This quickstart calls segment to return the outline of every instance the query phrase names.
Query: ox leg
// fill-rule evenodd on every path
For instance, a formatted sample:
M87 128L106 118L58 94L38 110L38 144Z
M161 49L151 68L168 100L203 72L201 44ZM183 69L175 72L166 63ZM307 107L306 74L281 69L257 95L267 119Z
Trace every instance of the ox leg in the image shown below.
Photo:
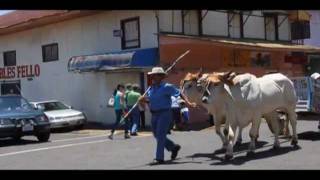
M297 116L295 112L294 108L291 108L288 112L288 117L290 121L290 123L292 127L292 139L291 144L295 146L297 145L298 141L298 137L296 131L297 120Z
M256 140L258 137L259 128L261 121L261 116L255 116L257 117L253 118L252 126L250 130L250 135L249 133L251 140L249 147L249 150L247 155L252 155L254 153Z
M237 138L235 146L236 144L236 146L240 146L242 143L242 129L244 129L239 127L238 135Z
M228 134L227 138L228 140L228 144L225 157L225 160L229 160L233 158L233 146L235 138L234 132L235 134L236 130L236 126L234 125L231 126L230 124L228 127Z
M289 122L289 118L287 113L286 112L284 119L283 118L284 124L284 126L282 130L283 130L285 137L289 138L290 136Z
M215 118L214 116L214 121L216 134L220 137L223 145L222 144L222 149L226 149L227 147L227 142L225 136L223 136L223 134L221 132L221 124L222 118L217 116Z
M265 115L265 118L268 123L270 130L275 136L274 142L273 149L278 149L280 146L279 138L280 128L279 115L277 111L274 111Z

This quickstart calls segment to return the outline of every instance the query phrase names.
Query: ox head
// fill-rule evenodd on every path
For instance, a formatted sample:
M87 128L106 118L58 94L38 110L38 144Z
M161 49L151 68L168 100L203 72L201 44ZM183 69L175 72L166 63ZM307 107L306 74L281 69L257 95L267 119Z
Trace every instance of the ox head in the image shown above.
M186 95L189 99L197 103L201 102L200 101L200 97L202 96L203 92L200 91L198 87L197 89L197 81L203 76L202 72L202 68L196 73L187 73L185 77L180 81L180 88L182 89L182 93Z
M201 101L206 104L208 104L212 102L212 100L216 99L219 97L223 96L224 90L224 84L226 84L230 86L235 84L234 79L236 77L236 73L231 71L230 71L226 73L214 73L210 74L206 77L199 78L198 82L197 80L197 85L199 89L201 87L203 90L203 94L201 98Z

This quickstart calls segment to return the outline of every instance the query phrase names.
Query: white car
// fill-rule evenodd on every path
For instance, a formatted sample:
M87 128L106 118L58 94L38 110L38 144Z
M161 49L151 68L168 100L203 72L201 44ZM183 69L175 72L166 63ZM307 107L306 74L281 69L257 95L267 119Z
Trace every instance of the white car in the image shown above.
M51 128L55 128L70 127L82 128L86 122L87 121L86 116L82 112L72 109L71 106L66 105L63 103L59 101L55 100L49 100L51 101L34 102L30 102L31 105L36 109L42 110L44 113L48 118L49 119Z

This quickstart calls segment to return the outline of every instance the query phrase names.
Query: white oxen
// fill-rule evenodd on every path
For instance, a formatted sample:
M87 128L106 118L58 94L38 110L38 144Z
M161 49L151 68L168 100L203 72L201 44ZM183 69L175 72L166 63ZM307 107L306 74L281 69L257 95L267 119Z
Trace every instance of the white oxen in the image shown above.
M218 106L220 113L226 114L226 124L228 127L228 143L226 155L226 159L230 159L233 155L234 133L237 127L241 129L252 123L250 134L251 142L249 146L249 154L253 153L255 148L255 139L257 138L262 115L274 121L277 118L276 109L286 113L291 124L293 135L291 145L297 145L296 122L296 115L295 110L297 99L294 89L293 82L285 76L279 73L266 75L260 78L248 73L235 76L231 71L230 73L220 74L212 74L205 78L207 93L207 97L203 99L213 108L208 111L216 112ZM278 138L279 128L278 123L274 123L275 127L275 138L274 147L276 148L280 146ZM204 84L201 81L200 84Z
M188 99L198 104L199 105L201 105L208 110L208 112L214 116L214 120L215 128L217 135L220 137L223 144L223 149L227 149L228 142L221 132L221 124L225 122L226 114L227 111L223 108L226 108L221 104L215 103L217 104L210 104L203 102L202 101L202 96L203 96L205 92L205 88L200 87L198 86L197 88L197 82L202 79L206 79L209 75L210 74L201 74L201 69L200 72L194 74L190 73L187 74L181 82L181 90L182 88L184 94L188 97ZM277 125L277 121L271 120L274 119L278 119L278 114L277 112L273 112L263 116L266 120L271 131L272 132L278 127ZM242 138L242 129L240 126L239 131L237 138L237 143L235 144L241 144ZM228 130L224 130L226 136L227 134ZM221 73L212 73L215 74L223 74ZM244 78L243 81L245 81Z

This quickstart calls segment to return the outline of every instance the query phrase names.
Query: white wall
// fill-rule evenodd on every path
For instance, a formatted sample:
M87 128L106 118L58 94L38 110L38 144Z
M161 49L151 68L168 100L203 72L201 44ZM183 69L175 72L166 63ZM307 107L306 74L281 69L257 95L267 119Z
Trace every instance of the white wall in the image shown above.
M25 97L33 101L53 99L61 100L77 109L85 111L90 121L113 123L114 119L114 113L112 108L106 108L107 101L118 83L140 83L139 78L139 73L110 74L102 73L92 73L76 74L67 71L67 64L70 57L77 55L83 55L108 52L121 50L121 41L120 37L113 37L113 30L120 29L120 20L127 18L138 16L140 17L141 48L146 48L157 47L157 26L154 11L111 11L58 23L3 36L0 36L0 65L3 66L3 57L2 52L9 50L16 50L17 60L17 65L40 64L41 70L40 77L35 77L33 81L28 81L25 79L21 79L21 88ZM42 45L55 42L59 45L59 60L57 61L42 63Z
M198 12L195 10L188 10L188 11L184 18L184 33L188 35L199 35L199 30L198 32L199 27Z
M287 16L283 16L279 15L278 18L278 23L279 25L282 21L282 23L279 28L278 31L279 29L279 40L287 40L287 41L291 39L291 35L290 33L291 31L289 22L288 18L285 17Z
M238 14L233 14L235 15L230 14L229 17L231 21L230 24L231 26L229 27L230 37L235 38L240 38L241 34L240 36L240 15ZM232 17L232 21L231 19Z
M204 18L202 22L203 24L202 28L203 30L203 34L208 35L212 35L227 36L228 34L228 24L227 22L228 18L227 13L218 12L214 11L208 11L207 15ZM202 15L203 17L206 12L204 11L202 11Z
M161 11L157 11L159 16L159 27L160 31L167 32L183 33L182 32L182 17L181 10L159 10Z
M262 17L253 16L249 16L249 17L247 20L246 24L244 24L244 37L247 38L252 38L263 39L265 38L264 23L264 18ZM243 21L245 21L248 16L249 15L243 15Z

